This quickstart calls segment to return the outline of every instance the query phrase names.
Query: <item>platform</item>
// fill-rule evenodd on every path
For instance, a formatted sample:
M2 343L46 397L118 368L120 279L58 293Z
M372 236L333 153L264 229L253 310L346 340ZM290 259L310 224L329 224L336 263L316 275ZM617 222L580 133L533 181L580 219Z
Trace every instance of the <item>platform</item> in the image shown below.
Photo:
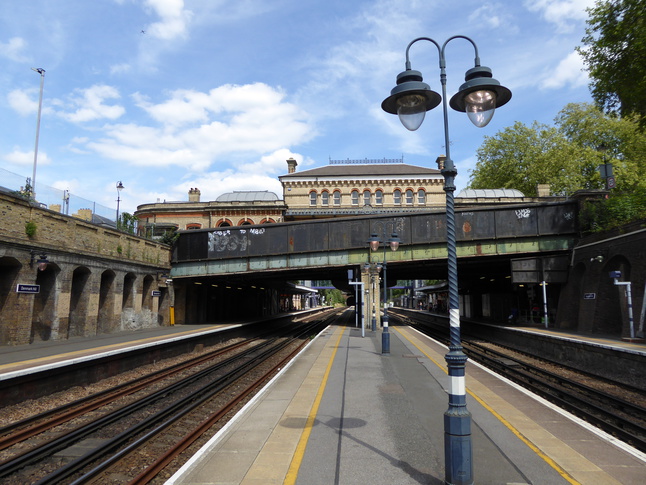
M378 485L439 484L444 483L444 447L443 414L448 407L447 382L444 359L446 349L408 327L391 327L391 354L381 355L381 332L367 332L364 339L355 327L331 327L318 337L251 402L168 481L167 485L295 484L299 485L360 484ZM473 470L475 484L642 484L646 475L646 456L596 430L473 363L467 363L467 404L472 416Z
M96 335L92 337L83 337L60 340L41 341L30 344L15 346L0 346L0 380L22 372L38 372L53 366L62 366L85 359L97 359L104 355L121 352L138 348L142 349L162 343L172 339L182 339L208 332L218 331L233 326L229 324L219 325L187 325L163 326L133 331L127 331Z

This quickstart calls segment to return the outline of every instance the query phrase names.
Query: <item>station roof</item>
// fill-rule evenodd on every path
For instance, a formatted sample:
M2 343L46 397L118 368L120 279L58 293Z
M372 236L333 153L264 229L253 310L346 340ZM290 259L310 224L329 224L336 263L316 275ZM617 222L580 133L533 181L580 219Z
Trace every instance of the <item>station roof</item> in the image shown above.
M518 190L514 189L464 189L455 197L460 198L521 198L525 197L523 193Z
M218 202L240 202L263 201L275 201L279 200L278 196L275 193L267 191L233 191L221 195L215 200Z

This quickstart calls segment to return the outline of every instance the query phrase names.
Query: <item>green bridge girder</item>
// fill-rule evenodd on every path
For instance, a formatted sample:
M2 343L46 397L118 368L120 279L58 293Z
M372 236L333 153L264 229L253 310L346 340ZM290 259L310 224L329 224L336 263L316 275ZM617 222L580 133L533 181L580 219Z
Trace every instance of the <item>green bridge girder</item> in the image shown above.
M447 258L445 234L445 214L439 210L426 213L410 213L251 226L243 226L182 232L173 257L172 278L222 277L249 273L278 275L283 274L288 278L311 279L330 279L341 277L346 269L364 264L370 259L383 262L383 252L369 254L367 240L373 231L388 238L391 232L397 232L402 242L397 252L388 251L386 256L390 272L398 268L410 270L419 264L440 263ZM567 252L573 247L578 236L577 223L578 204L575 200L554 203L507 205L460 209L456 211L457 247L458 261L497 257L507 259L513 256Z

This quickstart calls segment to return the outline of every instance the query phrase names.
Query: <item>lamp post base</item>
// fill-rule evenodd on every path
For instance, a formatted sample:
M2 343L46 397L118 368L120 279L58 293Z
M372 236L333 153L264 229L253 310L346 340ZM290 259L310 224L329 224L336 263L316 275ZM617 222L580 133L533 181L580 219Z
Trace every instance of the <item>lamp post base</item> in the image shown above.
M384 328L382 332L382 355L390 355L390 334L387 326L384 326Z
M473 474L471 428L471 415L467 408L466 402L465 369L467 357L463 352L461 346L450 346L445 358L447 363L449 378L449 405L447 410L444 414L445 468L445 484L452 485L470 485L474 483Z

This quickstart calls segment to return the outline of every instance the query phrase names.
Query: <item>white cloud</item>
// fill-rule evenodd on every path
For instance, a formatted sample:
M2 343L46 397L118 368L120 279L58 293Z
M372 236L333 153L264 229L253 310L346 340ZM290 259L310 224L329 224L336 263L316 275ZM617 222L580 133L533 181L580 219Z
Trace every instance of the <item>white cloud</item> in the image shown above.
M201 200L207 201L214 200L219 196L225 193L236 191L263 191L267 190L274 193L280 198L282 198L282 186L275 176L271 176L260 173L253 174L234 171L229 171L219 172L214 172L204 173L195 177L191 177L177 186L177 191L172 194L174 200L187 200L187 195L189 188L199 188L201 193Z
M68 108L74 111L66 111L59 112L59 115L70 122L86 122L105 118L112 120L119 118L125 113L125 109L119 105L109 105L103 103L107 100L120 98L119 92L115 88L105 85L95 85L86 89L79 89L75 91L78 95L72 98L68 104Z
M594 6L596 0L527 0L524 4L530 11L540 13L545 20L556 25L559 32L570 32L573 28L573 24L586 20L588 16L586 9Z
M38 91L35 91L37 96L36 100L31 100L30 94L34 92L34 90L25 90L17 89L9 92L7 95L7 101L10 107L20 115L25 116L37 112L38 106Z
M13 37L6 43L0 42L0 56L7 58L13 61L20 62L26 61L26 58L23 52L26 46L26 43L24 39L20 37Z
M126 63L122 63L120 64L116 64L111 66L110 69L110 74L119 74L126 73L131 71L132 67L130 64Z
M3 155L2 159L10 163L21 166L33 166L34 158L34 151L21 151L18 147L14 147L13 152ZM44 151L39 150L38 155L38 165L49 165L51 162L51 160Z
M186 33L187 25L193 15L191 11L184 9L184 0L145 0L144 5L155 12L160 17L160 21L148 25L145 30L147 35L164 40L171 40L179 37L183 37Z
M544 79L541 84L541 88L546 89L559 89L569 85L572 87L580 87L588 84L588 76L584 69L584 65L583 61L577 52L572 52L558 64L554 72Z
M468 20L475 25L484 26L494 29L498 29L499 27L503 26L507 29L513 28L511 23L505 19L505 14L506 10L498 3L484 3L483 5L473 11L469 16Z
M168 100L158 104L153 104L139 95L135 96L136 102L161 126L145 126L132 123L104 126L104 138L87 142L86 147L103 156L141 166L164 166L173 165L203 171L216 161L232 161L232 156L241 159L255 155L264 155L310 140L316 134L308 121L308 115L297 106L284 100L285 95L281 91L260 83L240 86L225 85L205 93L183 90L171 93Z
M279 175L282 174L287 173L287 167L286 160L292 158L296 160L299 165L303 166L304 157L302 155L293 152L287 148L281 148L269 154L262 156L259 161L245 164L239 168L240 171L249 174L249 173L264 174L268 175L275 174Z

